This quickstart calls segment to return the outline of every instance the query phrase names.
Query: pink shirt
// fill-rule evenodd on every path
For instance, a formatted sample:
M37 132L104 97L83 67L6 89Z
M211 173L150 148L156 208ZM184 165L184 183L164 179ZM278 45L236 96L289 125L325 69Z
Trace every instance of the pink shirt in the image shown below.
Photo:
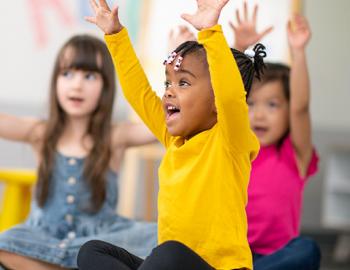
M248 220L248 239L253 253L265 255L270 254L283 247L292 239L299 235L300 220L302 203L302 196L306 179L317 171L318 157L314 149L311 160L308 168L306 177L301 177L298 172L294 149L289 135L284 141L279 151L275 145L266 147L262 147L256 159L252 164L252 168L250 181L248 189L248 204L246 208Z

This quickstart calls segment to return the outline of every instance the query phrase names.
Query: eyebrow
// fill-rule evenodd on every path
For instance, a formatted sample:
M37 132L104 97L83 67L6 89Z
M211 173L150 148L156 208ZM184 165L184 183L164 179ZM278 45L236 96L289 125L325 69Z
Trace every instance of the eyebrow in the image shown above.
M182 69L180 69L176 72L180 73L184 73L189 75L195 78L197 78L193 73L188 70L184 69L180 68ZM166 70L165 73L167 75L170 73Z

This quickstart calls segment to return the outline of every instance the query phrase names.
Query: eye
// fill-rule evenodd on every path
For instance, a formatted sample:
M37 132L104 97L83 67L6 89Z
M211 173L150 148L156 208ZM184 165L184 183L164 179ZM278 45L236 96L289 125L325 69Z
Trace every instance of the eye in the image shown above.
M268 107L270 108L274 108L278 107L278 103L274 101L270 101L269 103L268 101Z
M86 72L85 74L85 78L88 80L96 80L97 78L97 73L95 72Z
M190 85L187 81L183 80L180 80L179 85L180 87L184 88L190 86Z
M68 69L67 70L63 70L60 74L62 76L68 78L72 78L74 76L74 72L72 70Z
M254 106L254 102L253 101L248 99L247 102L248 106L250 107Z
M167 89L171 86L170 82L169 81L165 81L164 84L164 88Z

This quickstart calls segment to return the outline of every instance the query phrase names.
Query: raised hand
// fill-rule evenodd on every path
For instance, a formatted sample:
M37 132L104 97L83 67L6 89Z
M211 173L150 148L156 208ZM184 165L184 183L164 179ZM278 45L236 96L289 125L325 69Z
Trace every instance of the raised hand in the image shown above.
M119 20L118 11L118 7L116 6L111 9L113 10L111 10L105 0L99 0L99 4L94 0L90 0L90 5L94 12L94 16L87 16L86 15L85 20L96 25L107 35L117 33L123 28Z
M266 35L272 31L273 27L271 26L263 30L262 32L258 33L256 29L257 17L258 11L258 7L257 3L254 7L252 18L250 19L248 15L248 8L246 0L243 5L243 18L241 18L240 12L237 8L236 12L236 16L237 24L235 25L230 21L230 25L234 32L235 37L235 41L234 48L241 51L245 50L250 46L257 43L259 41Z
M172 29L169 34L169 39L168 50L169 52L174 50L175 49L181 44L186 41L195 41L196 39L195 35L194 34L187 26L181 25L180 27L179 25L176 29Z
M292 20L289 20L287 27L287 33L289 45L292 51L297 50L304 50L311 36L311 32L307 19L299 14L295 14Z
M230 1L228 0L197 0L197 9L196 13L192 15L188 14L182 14L181 17L188 22L199 31L203 29L209 28L217 24L222 8Z

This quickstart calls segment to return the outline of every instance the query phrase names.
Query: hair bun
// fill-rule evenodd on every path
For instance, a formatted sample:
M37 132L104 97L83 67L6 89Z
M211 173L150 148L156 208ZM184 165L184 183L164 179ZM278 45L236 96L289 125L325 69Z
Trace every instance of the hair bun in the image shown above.
M265 58L267 55L265 49L266 51L266 47L263 44L259 43L257 43L254 47L252 51L254 52L254 57L253 55L254 63L254 67L256 75L256 77L260 80L261 73L262 75L264 70L265 66L263 58Z

